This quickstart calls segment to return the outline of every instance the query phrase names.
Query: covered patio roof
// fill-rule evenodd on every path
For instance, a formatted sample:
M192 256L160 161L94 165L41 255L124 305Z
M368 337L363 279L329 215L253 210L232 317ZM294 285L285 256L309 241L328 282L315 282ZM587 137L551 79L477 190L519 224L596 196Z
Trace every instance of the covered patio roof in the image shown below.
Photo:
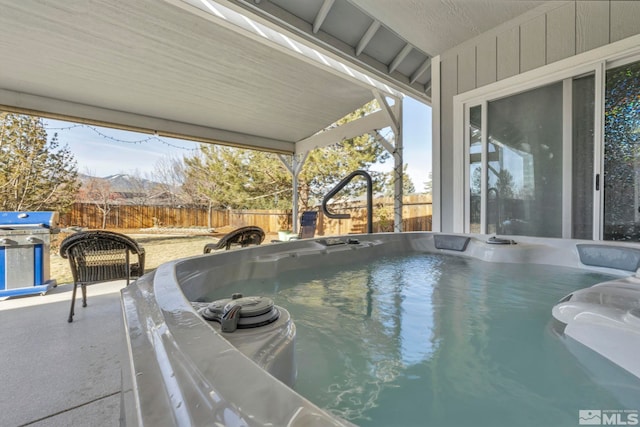
M400 90L429 102L430 56L542 2L458 1L389 2L382 0L346 0L266 1L219 0L217 4L204 0L95 0L91 1L21 0L0 0L0 40L3 64L0 68L0 109L125 128L202 141L227 144L291 154L297 144L374 98L372 82L378 81L376 91L397 96ZM215 14L210 6L240 11L254 21ZM256 24L287 36L278 42L256 30ZM329 63L337 58L351 67L341 71ZM311 54L302 55L295 42L309 47ZM353 75L364 72L367 77Z

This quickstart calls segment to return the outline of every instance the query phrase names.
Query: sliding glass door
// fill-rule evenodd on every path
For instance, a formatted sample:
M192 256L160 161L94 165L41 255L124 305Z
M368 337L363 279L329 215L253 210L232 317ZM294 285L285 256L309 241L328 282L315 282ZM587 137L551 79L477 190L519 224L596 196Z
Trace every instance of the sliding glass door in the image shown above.
M565 80L470 107L468 114L467 150L468 198L467 231L493 234L592 239L594 231L594 172L595 154L594 130L595 76L591 74ZM482 131L482 114L486 114L486 132Z
M572 162L570 171L565 171L565 179L571 179L571 231L569 236L566 232L564 236L578 239L593 239L598 229L594 230L594 192L599 195L599 188L595 188L599 183L599 178L595 178L595 152L596 148L594 131L595 125L594 121L595 115L595 77L593 73L589 75L573 79L571 91L571 141L567 142L571 147Z
M469 175L470 231L480 230L484 233L554 237L562 237L562 167L563 157L562 134L562 83L557 83L490 102L486 104L487 130L484 144L485 150L481 150L480 132L481 105L470 108L469 137ZM484 224L478 224L480 218L484 218ZM479 215L483 209L486 215Z
M465 120L464 145L464 166L464 190L454 198L466 208L459 217L458 228L468 232L491 234L614 240L640 241L640 63L636 54L635 59L605 60L580 68L573 76L566 72L562 80L546 79L548 83L535 87L523 86L521 92L509 94L505 89L494 96L489 92L465 102L463 112Z
M611 69L606 72L605 98L604 191L604 207L603 238L607 240L640 240L640 62L629 64Z
M562 237L562 164L563 158L562 135L562 83L557 83L488 103L487 197L487 229L488 233L553 237Z

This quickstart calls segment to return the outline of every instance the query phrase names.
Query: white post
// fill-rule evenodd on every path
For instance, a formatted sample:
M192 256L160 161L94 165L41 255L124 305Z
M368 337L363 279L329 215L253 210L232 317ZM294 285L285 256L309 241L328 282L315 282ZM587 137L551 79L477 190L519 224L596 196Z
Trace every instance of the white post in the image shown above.
M301 170L308 156L308 152L291 155L291 165L289 162L289 156L280 155L278 156L280 160L292 176L292 229L293 233L298 233L298 202L299 198L298 191L299 186L298 177Z
M403 194L403 152L402 111L402 100L396 100L397 106L397 122L399 125L395 137L395 149L393 153L394 161L394 232L402 232L403 230L402 224Z
M394 181L394 232L402 232L403 183L403 163L402 122L402 99L394 98L395 105L391 106L389 105L384 95L374 90L374 94L382 110L388 115L390 126L395 137L393 144L387 140L377 131L378 138L384 147L392 154L394 161L393 177Z
M292 230L294 234L298 233L298 205L299 197L298 190L299 186L298 177L301 166L301 164L298 168L299 161L297 155L292 155L292 186L293 190L292 199Z

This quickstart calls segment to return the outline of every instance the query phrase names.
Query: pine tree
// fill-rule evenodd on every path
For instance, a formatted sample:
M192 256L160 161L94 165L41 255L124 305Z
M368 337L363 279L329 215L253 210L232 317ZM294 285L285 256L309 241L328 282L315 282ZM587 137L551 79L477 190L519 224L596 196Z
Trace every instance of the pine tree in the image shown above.
M47 134L41 118L0 112L0 211L29 211L50 210L63 212L69 209L75 198L79 185L77 178L77 165L68 147L60 147L56 134L47 143Z
M408 164L404 164L403 167L402 178L403 195L407 195L415 193L416 189L414 184L412 180L407 171L408 167ZM386 181L384 191L384 195L388 197L393 197L395 193L395 188L394 179L395 175L394 171L389 171L386 176Z
M248 209L287 209L291 207L292 199L292 178L276 154L235 148L211 145L202 147L198 155L185 158L186 178L185 185L191 188L196 188L204 201L217 208ZM301 209L307 209L319 203L324 195L348 174L358 169L368 170L375 162L383 162L390 157L383 147L375 141L372 135L364 135L311 151L299 175L299 200ZM345 197L363 194L365 181L356 179L339 194ZM353 120L376 108L375 104L370 104L340 120L337 125ZM374 192L381 191L386 181L384 173L371 171L374 183Z

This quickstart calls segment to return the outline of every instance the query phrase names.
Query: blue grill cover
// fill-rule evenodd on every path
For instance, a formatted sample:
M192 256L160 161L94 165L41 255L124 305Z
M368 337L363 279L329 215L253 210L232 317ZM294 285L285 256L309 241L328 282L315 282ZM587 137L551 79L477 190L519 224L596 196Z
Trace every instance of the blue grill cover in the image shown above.
M29 226L45 228L53 228L57 227L57 212L47 211L41 211L39 212L0 212L0 226L23 226L21 227Z

